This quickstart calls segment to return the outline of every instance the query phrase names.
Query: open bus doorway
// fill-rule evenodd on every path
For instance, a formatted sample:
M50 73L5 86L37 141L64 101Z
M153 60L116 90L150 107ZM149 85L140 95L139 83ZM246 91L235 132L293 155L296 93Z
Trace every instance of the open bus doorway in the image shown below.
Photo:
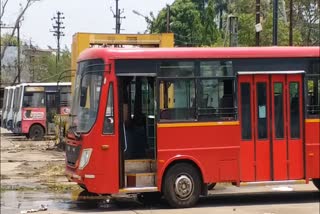
M119 124L121 148L120 157L120 166L122 166L120 172L122 180L121 185L123 187L138 187L155 186L155 176L153 176L155 172L156 142L156 130L155 85L155 77L137 76L118 76L119 88L119 98L120 120ZM148 175L148 173L152 176L150 178L142 178L138 174Z

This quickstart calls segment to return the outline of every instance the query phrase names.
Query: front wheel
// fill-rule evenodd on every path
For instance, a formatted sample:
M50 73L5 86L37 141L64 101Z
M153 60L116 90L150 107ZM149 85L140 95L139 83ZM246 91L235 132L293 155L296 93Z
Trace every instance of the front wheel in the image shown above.
M202 180L200 176L199 172L193 165L185 163L180 163L171 167L166 174L164 180L163 190L164 196L168 202L172 207L179 208L185 208L194 206L197 202L199 198L201 191L201 186Z
M42 126L35 124L37 125L33 125L30 129L29 133L29 137L33 140L42 140L44 136L44 128L43 130Z
M313 184L316 186L319 191L320 191L320 179L312 179Z

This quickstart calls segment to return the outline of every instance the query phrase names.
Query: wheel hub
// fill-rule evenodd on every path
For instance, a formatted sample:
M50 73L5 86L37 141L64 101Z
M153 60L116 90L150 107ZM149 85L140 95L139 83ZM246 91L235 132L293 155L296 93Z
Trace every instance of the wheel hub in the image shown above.
M182 176L178 176L175 182L175 192L178 197L182 199L188 199L193 192L194 187L192 179L186 175L180 175Z

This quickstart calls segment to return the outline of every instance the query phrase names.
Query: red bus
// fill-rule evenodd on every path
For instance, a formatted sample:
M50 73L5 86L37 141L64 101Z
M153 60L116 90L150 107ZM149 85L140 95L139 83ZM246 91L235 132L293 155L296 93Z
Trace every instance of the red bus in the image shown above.
M55 134L55 123L54 119L55 115L68 115L70 112L71 88L71 82L65 82L59 83L53 82L51 83L23 83L16 86L15 95L15 99L13 102L13 125L12 129L13 133L25 135L29 138L36 140L41 140L47 134Z
M210 184L226 182L239 186L244 182L306 181L312 180L318 189L320 188L320 135L320 78L319 47L253 47L251 48L191 48L119 49L95 48L84 51L79 58L74 91L70 129L67 136L66 157L66 173L69 179L77 183L89 193L104 195L120 193L138 193L142 195L160 192L172 207L189 207L195 205L200 195L206 195Z

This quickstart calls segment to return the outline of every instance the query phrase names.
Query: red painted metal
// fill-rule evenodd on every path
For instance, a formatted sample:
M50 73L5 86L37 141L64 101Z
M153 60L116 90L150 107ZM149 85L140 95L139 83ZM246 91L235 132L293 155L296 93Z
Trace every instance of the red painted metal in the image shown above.
M271 179L271 168L270 153L270 127L269 129L270 123L270 110L269 112L270 106L270 97L269 80L269 76L267 75L256 75L258 76L254 76L254 93L253 97L254 101L254 106L253 110L255 115L255 125L256 123L255 130L255 154L256 176L256 181L266 181ZM265 139L258 139L258 125L257 123L259 111L258 113L258 106L257 100L258 96L260 96L257 92L257 84L259 83L265 83L266 85L266 93L267 97L266 110L266 114L267 126L269 131L267 131L267 138Z
M271 150L271 141L273 137L270 128L267 140L257 140L257 133L256 82L265 82L270 88L270 80L268 75L251 76L238 76L239 83L248 81L254 89L251 102L253 107L252 112L252 126L254 130L251 141L241 140L241 126L237 124L225 126L223 122L219 125L209 126L167 127L157 127L157 184L160 191L163 177L168 166L175 161L184 160L189 160L195 163L202 174L204 182L219 182L228 181L232 182L249 181L263 181L272 180L271 168L275 166L274 175L276 180L284 179L284 175L279 170L284 165L282 156L279 160L278 155L283 154L283 145L279 147L279 151ZM319 47L276 47L260 48L182 48L168 49L163 48L153 49L115 49L95 48L84 51L78 60L103 58L106 64L110 64L112 69L104 74L107 81L102 85L98 116L95 124L89 133L82 135L81 140L77 140L69 135L67 145L80 145L82 150L86 148L92 148L93 150L89 164L83 170L79 170L77 166L73 167L67 166L67 172L81 177L81 181L75 177L73 181L84 184L89 191L99 193L119 193L120 168L119 151L119 114L115 113L115 133L111 135L102 135L104 117L108 94L109 83L114 82L114 111L119 113L118 89L114 66L114 59L180 59L231 58L277 58L320 57ZM311 177L320 178L319 166L319 131L315 131L320 123L306 123L306 150L307 178ZM301 173L303 169L301 139L296 146L292 145L289 149L289 179L302 178ZM270 97L271 89L268 88L267 106L270 110L271 101ZM271 165L271 151L275 161L280 161L278 166ZM83 178L86 174L95 175L95 178ZM100 146L108 144L110 149L104 150ZM268 109L267 114L268 120L271 116ZM311 136L313 132L318 133L316 137ZM267 126L271 127L270 120ZM299 161L296 166L294 161Z
M309 178L320 178L320 119L312 119L310 120L306 120L305 125L305 144L306 153L305 151L306 171L306 177Z
M302 107L303 94L302 85L303 87L302 79L301 75L287 75L287 80L288 90L289 88L290 83L298 83L299 85L299 108L300 116L299 114L300 132L300 137L298 138L291 138L289 132L290 134L290 122L292 118L290 116L290 101L289 90L288 92L287 101L288 111L288 153L289 179L300 179L304 177L303 146L303 122L302 124L303 118L303 105Z
M288 109L286 96L288 95L287 90L286 78L285 75L272 75L271 79L271 100L272 122L272 151L273 173L273 180L284 180L288 179L288 168L287 155L288 137L288 133L286 129L289 125L287 115ZM282 84L282 96L283 110L282 108L283 114L283 126L284 134L283 138L276 138L275 113L274 86L278 83Z
M22 133L25 134L29 133L29 131L32 125L35 124L41 124L45 129L46 127L46 108L33 108L27 107L29 108L22 108L22 119L21 123Z
M97 58L97 56L107 57L109 59L195 59L195 58L199 59L212 58L210 59L219 58L266 58L297 58L320 57L319 47L232 47L228 48L133 48L129 49L115 48L93 48L87 49L79 55L79 61L86 59L90 59Z
M255 181L255 152L254 131L251 131L251 139L249 140L243 140L241 137L240 144L241 148L240 149L240 171L241 181ZM249 83L250 85L250 91L253 92L254 87L253 80L253 76L251 75L241 75L238 79L238 89L239 95L241 91L240 85L241 87L241 83ZM254 118L254 112L252 108L254 107L253 94L254 93L251 93L250 97L251 117L251 128L256 126ZM240 96L239 97L239 106L238 104L239 110L239 117L241 120L242 116L241 114L242 102Z

